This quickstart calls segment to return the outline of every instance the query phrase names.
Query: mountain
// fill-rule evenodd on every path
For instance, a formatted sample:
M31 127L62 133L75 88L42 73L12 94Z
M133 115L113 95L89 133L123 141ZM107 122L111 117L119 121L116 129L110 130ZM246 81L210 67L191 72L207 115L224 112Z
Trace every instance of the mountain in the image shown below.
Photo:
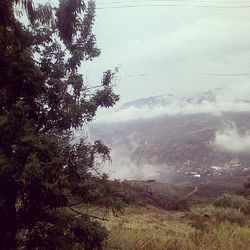
M223 89L219 88L211 90L205 92L200 95L196 95L189 97L178 97L172 94L168 94L155 96L151 96L146 98L142 98L129 102L125 103L120 109L120 110L125 109L132 108L130 107L136 108L151 107L151 108L159 106L166 106L170 105L175 102L185 103L194 104L200 104L206 101L207 102L215 102L218 95L223 93Z
M133 108L140 110L144 113L162 109L169 108L174 109L176 104L180 107L187 107L188 105L195 110L201 110L203 111L185 113L181 112L172 115L162 112L157 116L148 117L143 119L134 119L121 122L117 121L106 123L99 122L90 127L90 133L92 138L97 138L101 139L113 149L113 159L114 165L121 165L125 168L132 164L137 167L149 166L157 167L157 171L161 173L161 179L165 180L176 175L182 176L203 177L219 175L222 173L230 175L235 171L246 171L250 166L250 143L247 132L250 130L250 111L239 110L235 110L224 111L220 114L211 112L211 107L220 107L220 102L227 107L230 105L223 100L218 99L223 95L223 89L215 89L195 96L178 98L170 94L140 99L125 104L116 112L123 112ZM245 143L246 147L242 152L224 142L225 138L231 142L236 143ZM204 111L200 107L209 107L209 112ZM235 103L235 107L243 102L249 102L245 99L241 102ZM218 136L220 140L217 144L216 140ZM233 135L236 139L231 138ZM238 148L242 148L241 144Z
M178 99L178 98L171 94L166 94L168 95L162 95L151 97L143 98L139 99L129 102L125 103L121 108L121 109L125 109L133 107L137 108L141 108L145 106L151 107L158 106L165 106L170 104L174 101Z
M186 100L191 103L196 104L194 103L200 104L206 101L207 102L215 102L218 96L218 95L223 93L223 89L221 88L215 88L217 89L210 90L205 92L200 95L196 95L191 97L187 97Z

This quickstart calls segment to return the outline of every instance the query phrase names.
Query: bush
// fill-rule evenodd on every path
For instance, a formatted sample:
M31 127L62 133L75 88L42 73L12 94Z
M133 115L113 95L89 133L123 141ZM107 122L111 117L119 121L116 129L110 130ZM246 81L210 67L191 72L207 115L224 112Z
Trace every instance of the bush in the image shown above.
M215 220L220 223L226 221L233 223L236 223L240 225L244 225L244 215L239 209L233 208L225 208L221 207L207 206L209 207L201 208L192 208L191 213L193 219L197 221L203 222L207 220L217 219Z
M92 220L87 216L85 218L81 218L81 220L76 221L73 229L75 234L75 242L79 242L79 246L83 241L85 245L85 249L102 249L103 244L108 235L108 233L106 229L101 224L96 221Z
M214 203L215 208L216 207L225 208L233 208L238 209L242 212L246 213L250 211L250 204L248 200L244 197L239 195L227 193L223 193L225 194L220 195Z
M79 218L76 218L71 221L69 226L71 230L64 229L64 223L68 223L68 219L62 218L62 212L57 212L56 225L49 224L39 222L35 225L33 230L27 231L23 230L22 235L19 235L18 241L27 247L24 249L70 249L74 250L91 249L103 249L106 240L108 235L106 228L96 221L91 219L90 217L86 215ZM69 217L73 217L72 215L66 214L66 218ZM23 237L25 234L26 238Z
M248 176L243 185L245 187L243 188L250 189L250 176Z
M214 212L216 218L219 222L228 221L234 223L238 223L236 224L243 225L244 223L244 216L242 212L240 210L232 208L216 208Z
M172 208L168 210L181 211L189 211L191 207L190 202L188 200L184 199L178 199L178 198L170 204L173 205L169 208Z
M195 228L195 229L200 231L206 233L209 231L210 226L207 222L198 220L195 221L191 223L190 222L191 227Z

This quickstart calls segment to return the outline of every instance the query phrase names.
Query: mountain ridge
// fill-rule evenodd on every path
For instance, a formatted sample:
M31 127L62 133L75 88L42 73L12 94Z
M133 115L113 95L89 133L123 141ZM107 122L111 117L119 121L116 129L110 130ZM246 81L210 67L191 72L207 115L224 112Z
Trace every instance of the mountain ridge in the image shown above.
M144 166L157 166L163 174L168 175L170 170L177 174L185 176L189 174L199 176L206 176L223 173L228 175L236 167L240 170L250 167L250 142L246 145L247 149L246 152L237 152L225 150L220 144L216 145L216 139L219 135L223 139L230 140L230 136L236 136L228 143L226 140L225 144L236 143L238 139L240 144L244 138L248 139L247 134L250 130L250 111L239 111L223 112L221 116L208 113L182 114L174 115L162 114L152 118L123 121L121 122L117 121L112 123L97 123L90 127L90 133L92 137L102 139L109 146L113 149L113 162L122 165L126 168L126 163L144 169ZM206 102L213 103L219 101L218 97L223 94L223 89L214 89L197 96L181 98L185 102L194 103L198 106ZM134 102L129 102L125 108L129 109L133 107L142 109L146 106L157 110L157 107L163 105L173 105L166 102L162 103L161 99L166 96L161 95L159 96L139 99ZM167 100L176 98L171 95L167 95ZM120 163L122 158L124 163Z
M215 102L218 94L222 94L223 92L223 88L216 88L204 92L200 94L193 95L187 96L178 96L170 93L166 94L159 95L140 98L124 103L119 110L124 109L131 108L129 107L141 108L145 106L153 107L154 106L165 106L171 104L171 102L175 101L184 102L192 104L200 104L205 101L211 102Z

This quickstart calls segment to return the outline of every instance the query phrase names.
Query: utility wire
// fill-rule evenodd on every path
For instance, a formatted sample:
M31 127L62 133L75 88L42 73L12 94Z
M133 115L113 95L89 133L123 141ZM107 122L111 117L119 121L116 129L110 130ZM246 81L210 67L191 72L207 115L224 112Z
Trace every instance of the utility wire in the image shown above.
M232 77L237 76L250 76L250 73L204 73L206 74L202 74L200 75L209 76L234 76Z
M239 9L250 8L250 4L248 5L229 6L217 5L196 5L178 4L148 4L136 5L130 4L132 5L110 6L101 7L97 7L95 8L100 10L111 9L119 9L132 8L151 7L176 7L193 8L209 8L228 9Z
M99 2L97 6L100 4L100 5L104 5L104 6L105 7L98 7L95 9L119 9L128 8L151 7L178 7L201 8L210 8L231 9L237 9L250 8L250 4L249 1L244 1L239 2L233 1L213 1L211 2L199 0L192 0L188 1L176 0L154 0L156 1L148 0L135 0L133 1L123 1L103 2ZM182 75L203 76L226 77L234 77L241 76L245 77L250 76L250 73L212 73L190 74L186 74L180 73L172 74L174 73L170 73L165 75ZM133 74L129 74L126 76L131 77L139 77L152 76L155 74L145 73L137 73ZM187 3L209 3L214 4L212 5L190 5ZM156 4L155 3L156 2L176 2L181 4ZM133 3L150 3L146 4L131 4ZM230 5L220 5L222 4L232 4ZM247 4L245 5L237 5L239 4ZM111 3L111 6L105 6L105 5L110 5ZM219 5L214 5L215 4L221 4ZM231 5L233 4L238 4L236 5Z
M101 5L119 4L142 3L146 3L167 2L174 2L183 4L194 3L201 3L218 4L249 4L249 1L216 1L198 0L187 0L189 1L181 0L134 0L134 1L129 0L127 1L119 1L103 2L99 2L96 4Z
M110 9L120 9L131 8L148 7L173 7L196 8L210 8L227 9L239 9L250 8L250 5L242 6L221 6L203 5L168 5L126 5L124 6L119 6L101 7L100 7L95 8L101 10Z
M204 76L221 77L234 77L241 76L246 77L250 76L250 73L199 73L195 74L185 73L169 73L165 74L160 74L163 76L197 76ZM142 77L153 76L156 74L148 73L136 73L132 74L128 74L125 76L130 77Z

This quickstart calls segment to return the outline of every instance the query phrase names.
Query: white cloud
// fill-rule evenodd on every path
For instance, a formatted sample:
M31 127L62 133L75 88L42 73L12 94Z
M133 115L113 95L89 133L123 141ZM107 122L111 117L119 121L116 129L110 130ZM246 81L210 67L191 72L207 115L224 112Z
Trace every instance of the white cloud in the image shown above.
M250 131L244 132L245 133L241 133L233 123L222 130L216 132L215 138L213 143L211 144L213 145L217 148L223 151L237 153L250 153Z
M112 142L114 146L111 152L111 156L112 162L106 162L104 166L102 167L101 171L108 174L111 179L130 180L144 180L153 179L157 178L158 174L159 166L155 166L150 164L140 164L131 159L131 155L137 148L141 147L140 143L136 139L136 135L132 134L127 137L127 142L117 140Z
M244 84L240 85L233 85L225 89L216 91L215 94L215 101L204 100L200 103L194 101L190 103L186 98L176 98L171 101L168 105L164 105L150 106L146 105L142 107L130 107L125 109L121 109L115 110L116 109L105 110L98 113L96 122L105 122L109 123L116 122L124 122L132 120L142 119L146 119L158 117L163 115L167 115L171 116L193 114L205 113L218 116L223 115L223 112L250 112L250 84ZM198 101L199 96L196 97Z

